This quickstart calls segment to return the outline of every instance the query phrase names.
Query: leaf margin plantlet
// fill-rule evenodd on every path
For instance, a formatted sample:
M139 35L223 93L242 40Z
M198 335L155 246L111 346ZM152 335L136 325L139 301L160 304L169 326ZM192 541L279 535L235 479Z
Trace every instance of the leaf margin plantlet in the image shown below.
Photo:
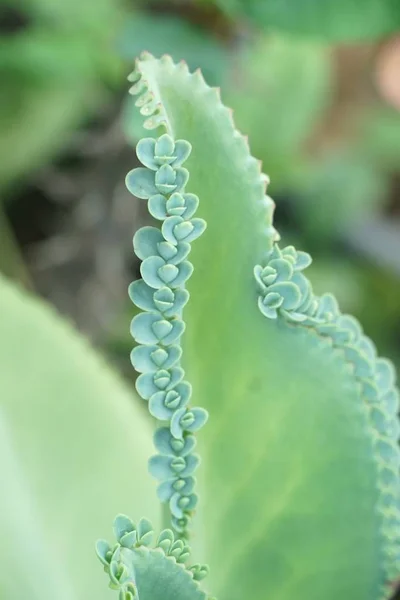
M120 514L115 518L113 526L116 543L112 546L105 540L99 540L96 545L96 553L110 579L109 587L119 592L119 600L151 600L154 596L151 587L153 583L150 576L150 589L143 590L147 573L152 571L162 577L163 597L171 600L175 598L193 600L212 600L199 588L199 582L206 577L208 570L207 565L195 564L189 565L190 549L182 540L176 538L172 530L166 529L161 531L154 544L154 532L151 522L143 518L135 525L127 515ZM183 592L179 593L179 586L182 586Z
M163 593L170 593L165 588L183 572L168 574L175 564L185 569L183 597L192 600L205 600L209 597L193 583L201 580L208 574L208 566L197 564L187 568L184 564L190 556L190 547L181 541L188 537L188 526L198 499L194 491L196 480L193 475L200 462L199 456L192 452L196 444L194 433L203 427L209 417L207 411L199 407L189 409L188 405L192 392L191 386L184 378L184 370L179 366L182 353L180 338L186 328L181 314L190 297L184 285L194 268L186 259L190 251L190 244L206 230L205 220L193 217L200 200L194 195L183 192L190 175L181 166L191 152L191 145L183 139L175 141L165 133L159 139L144 138L137 144L137 156L147 169L139 167L129 172L126 178L127 188L135 195L148 201L150 213L163 222L161 230L151 227L144 227L135 234L133 242L136 255L141 259L141 278L131 284L128 289L131 300L143 311L132 319L131 332L138 345L131 351L131 363L140 373L136 381L136 388L140 396L148 402L150 415L161 421L167 421L169 425L158 428L154 434L154 444L159 453L149 459L149 472L160 481L157 492L160 501L168 504L175 533L168 529L161 532L155 550L149 549L153 535L151 523L142 517L137 526L125 515L118 515L113 523L117 542L112 549L104 539L97 542L96 552L110 578L110 587L119 591L120 600L135 600L140 587L140 597L145 597L138 570L141 561L146 557L148 562L143 568L150 582L160 571L164 579Z
M174 140L166 133L156 140L152 138L142 138L137 145L136 153L145 168L139 167L129 172L126 178L127 189L134 195L147 200L153 216L162 222L161 229L146 227L136 232L133 242L135 253L141 260L141 278L132 283L129 289L130 299L145 312L134 317L131 327L132 335L138 344L131 353L131 363L142 372L136 382L136 389L143 399L148 400L149 414L161 421L167 421L168 425L156 431L154 441L159 454L149 460L149 472L159 480L158 495L161 502L169 504L172 520L172 527L183 537L187 537L188 524L198 499L194 492L195 480L193 475L199 463L198 456L191 454L196 442L193 436L207 421L208 412L199 407L189 409L188 404L192 394L192 386L184 378L184 371L180 365L181 350L180 337L184 333L183 308L190 298L185 286L193 271L193 266L187 259L191 248L190 244L205 231L206 225L205 220L193 217L199 201L196 195L186 194L184 188L189 178L189 172L181 166L191 153L191 145L184 140ZM176 361L170 362L171 352L175 355ZM148 362L143 363L144 354Z

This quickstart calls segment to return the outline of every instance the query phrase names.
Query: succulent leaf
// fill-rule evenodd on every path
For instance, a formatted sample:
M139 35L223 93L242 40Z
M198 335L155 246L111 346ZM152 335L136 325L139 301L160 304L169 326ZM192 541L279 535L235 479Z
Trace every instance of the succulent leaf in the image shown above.
M190 557L190 548L179 539L175 540L172 530L163 530L157 538L156 546L152 546L154 534L151 522L144 518L140 520L135 531L137 537L129 544L121 535L124 531L132 526L131 520L124 515L117 515L114 527L118 544L112 549L108 543L102 540L97 543L96 550L98 556L104 567L104 571L109 575L111 588L119 592L119 600L206 600L210 598L201 589L198 582L209 572L206 565L187 566L187 562ZM192 498L188 505L193 503Z
M1 466L0 531L3 544L0 597L9 600L84 600L108 596L97 563L89 550L98 535L104 536L110 526L110 518L119 508L125 510L130 507L136 520L146 512L160 528L161 512L156 496L156 485L147 474L147 460L152 450L152 431L135 398L134 391L119 379L83 338L44 302L13 285L10 281L0 276L0 458ZM110 564L114 548L103 541L96 547L104 565Z
M185 331L183 363L201 404L213 415L199 442L205 474L201 481L202 518L196 520L199 546L212 566L211 584L219 596L230 600L272 598L303 600L346 597L356 600L377 600L389 595L387 584L399 572L399 478L397 391L387 387L390 377L381 375L375 349L354 320L341 316L335 299L328 294L316 299L304 272L311 258L293 247L279 248L272 223L273 203L265 193L266 177L261 174L258 162L250 154L246 140L235 130L229 110L222 105L218 91L208 88L199 73L190 74L185 64L175 65L168 56L157 60L145 53L137 62L134 77L142 83L131 92L150 91L155 101L146 113L151 115L144 124L150 129L162 126L172 138L189 140L195 150L187 161L191 191L201 198L199 213L208 223L206 243L194 246L190 256L194 271L187 286L192 299L185 309ZM179 215L170 215L163 223L162 232L171 245L189 240L193 231L179 221ZM174 517L173 523L178 532L186 527L185 518Z

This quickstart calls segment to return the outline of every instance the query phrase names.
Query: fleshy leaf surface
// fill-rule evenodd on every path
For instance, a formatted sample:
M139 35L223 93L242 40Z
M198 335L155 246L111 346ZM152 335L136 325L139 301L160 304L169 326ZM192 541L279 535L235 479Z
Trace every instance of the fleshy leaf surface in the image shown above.
M180 539L176 539L172 530L163 530L158 537L154 548L153 543L154 533L151 522L142 518L136 526L127 516L119 514L114 521L114 532L118 542L112 547L104 540L98 540L96 547L96 553L110 579L110 587L119 592L119 598L125 600L212 600L200 587L198 582L208 574L208 566L196 564L191 566L187 565L191 552L190 547Z
M374 397L375 387L362 386L341 345L346 337L340 328L328 323L323 331L301 325L304 309L315 310L307 280L287 269L284 279L291 276L301 295L291 296L281 308L276 301L292 287L280 285L267 302L277 313L275 319L263 316L257 305L259 291L252 274L255 265L264 265L276 239L272 223L273 202L265 195L265 180L243 137L235 130L230 113L221 103L218 92L207 87L199 73L191 74L183 63L176 65L167 57L157 60L145 53L137 63L133 78L132 94L145 91L148 104L139 103L149 128L164 126L172 138L189 140L194 149L186 164L190 174L190 190L200 197L199 216L207 220L209 228L190 255L195 269L187 287L192 297L185 310L186 330L183 342L183 365L194 388L194 402L210 411L210 421L199 443L203 467L200 481L201 497L193 546L211 566L210 586L221 600L258 599L336 600L341 597L356 600L377 600L385 596L387 580L396 573L399 524L396 502L398 497L398 459L396 426L391 434L395 483L387 497L391 523L382 509L382 460L373 444L376 436L369 412L369 396ZM304 269L308 261L300 254L298 269ZM284 258L293 261L293 246Z
M143 549L133 552L131 558L140 597L141 600L206 600L206 595L196 584L188 573L178 564L174 560L166 558L160 553Z
M134 403L133 394L77 334L43 303L27 296L1 277L0 282L0 450L1 474L0 514L1 554L0 596L9 600L80 600L109 598L110 594L105 587L93 551L93 544L99 535L106 535L114 515L124 509L139 519L145 513L157 524L160 517L155 485L147 472L147 460L152 451L152 434L147 421L139 406Z

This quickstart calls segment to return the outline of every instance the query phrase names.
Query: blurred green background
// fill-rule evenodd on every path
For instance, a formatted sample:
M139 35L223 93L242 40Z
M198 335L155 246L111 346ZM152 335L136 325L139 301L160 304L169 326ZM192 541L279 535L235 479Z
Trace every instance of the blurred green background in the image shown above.
M312 253L315 261L309 272L316 292L334 291L343 309L356 315L381 352L400 366L400 35L400 12L397 3L371 0L362 5L363 21L346 0L345 18L325 18L313 0L298 2L305 10L280 13L279 2L254 0L127 2L115 0L3 0L0 6L0 271L46 299L76 324L129 379L134 377L128 360L131 343L128 324L133 311L127 296L127 284L138 275L138 264L130 245L133 232L147 220L145 204L132 198L124 188L125 173L137 163L132 145L144 134L126 83L135 56L142 50L186 60L192 70L201 67L208 84L221 86L222 100L233 109L237 127L248 136L251 149L271 178L269 192L277 204L275 219L284 241Z

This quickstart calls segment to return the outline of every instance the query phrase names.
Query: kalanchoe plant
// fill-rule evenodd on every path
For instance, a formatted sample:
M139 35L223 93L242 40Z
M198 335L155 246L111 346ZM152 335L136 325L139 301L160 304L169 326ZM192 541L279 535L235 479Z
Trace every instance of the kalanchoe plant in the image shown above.
M149 129L156 130L157 139L143 138L136 148L142 167L128 173L127 187L136 197L148 200L149 212L162 226L141 228L134 237L134 249L141 261L141 278L130 286L130 297L143 312L133 319L131 331L137 344L132 353L132 364L140 374L135 387L148 404L150 414L164 423L153 435L158 454L150 459L150 472L159 480L158 497L166 505L164 530L153 548L151 523L142 518L136 526L126 516L118 516L113 527L118 542L112 547L102 540L97 546L98 554L121 600L194 599L208 598L198 583L208 571L201 565L187 566L190 550L210 564L209 588L222 600L264 599L285 600L383 600L391 595L391 583L400 573L399 448L398 395L392 363L380 357L354 317L341 314L333 295L316 296L304 272L312 260L307 253L278 245L279 237L272 224L273 202L265 193L268 180L250 154L246 140L235 129L230 111L221 104L218 91L207 87L199 71L191 75L184 63L175 65L168 56L158 60L144 53L136 64L131 91ZM198 483L194 476L200 457L193 452L197 442L202 461ZM195 400L203 408L191 408L192 384ZM210 422L198 433L210 412ZM205 230L204 237L191 246Z
M205 220L193 217L199 203L198 197L183 190L190 173L180 165L189 157L191 145L183 140L174 141L168 134L164 134L156 141L151 138L142 139L137 146L138 158L148 169L137 168L129 173L126 180L128 189L138 197L148 199L149 210L157 220L162 221L161 230L154 227L146 227L138 231L134 238L135 253L141 260L141 278L130 286L130 295L133 302L144 311L133 319L131 329L133 337L139 345L134 348L131 357L133 366L141 373L136 382L136 387L141 397L147 400L150 414L161 421L168 422L168 427L162 427L156 431L154 441L159 454L150 459L149 470L161 482L157 492L161 502L168 502L172 516L172 526L181 536L186 536L189 519L197 503L197 495L193 492L195 481L193 475L199 463L199 457L192 452L196 443L193 434L205 424L208 414L203 408L189 408L188 404L192 393L191 385L184 379L184 371L179 364L182 353L180 342L185 326L182 316L183 309L190 298L185 286L193 271L193 265L187 259L191 249L190 243L202 234L206 227Z

